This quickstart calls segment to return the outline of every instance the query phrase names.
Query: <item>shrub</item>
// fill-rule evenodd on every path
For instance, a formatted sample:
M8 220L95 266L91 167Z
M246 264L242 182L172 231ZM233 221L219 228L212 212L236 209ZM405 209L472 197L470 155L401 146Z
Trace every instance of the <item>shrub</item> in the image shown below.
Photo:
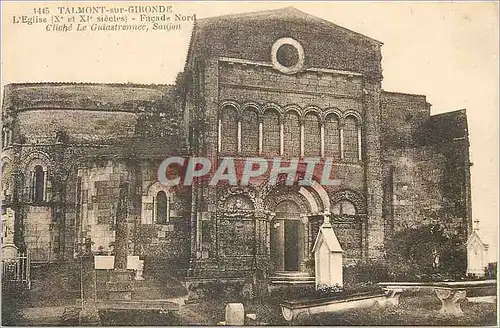
M344 286L348 288L356 288L359 284L374 283L386 281L430 282L461 279L465 276L466 266L466 251L460 236L453 231L447 231L443 226L431 224L413 228L409 228L395 233L386 245L384 258L377 260L367 260L359 261L354 265L344 267L343 275L344 279ZM490 270L491 274L496 276L496 266L494 270Z
M356 286L370 283L374 283L391 280L390 271L388 264L383 260L374 261L368 260L363 260L365 261L360 261L355 264L356 265L344 267L343 275L344 279L344 286L347 288L356 288Z

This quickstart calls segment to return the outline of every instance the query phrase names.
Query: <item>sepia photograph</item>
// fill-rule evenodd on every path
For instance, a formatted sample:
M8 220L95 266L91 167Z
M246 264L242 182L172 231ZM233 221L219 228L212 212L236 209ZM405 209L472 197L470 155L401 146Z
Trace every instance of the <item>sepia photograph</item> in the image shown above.
M498 326L498 225L499 3L495 1L385 1L257 1L1 1L1 65L2 146L1 157L1 326Z

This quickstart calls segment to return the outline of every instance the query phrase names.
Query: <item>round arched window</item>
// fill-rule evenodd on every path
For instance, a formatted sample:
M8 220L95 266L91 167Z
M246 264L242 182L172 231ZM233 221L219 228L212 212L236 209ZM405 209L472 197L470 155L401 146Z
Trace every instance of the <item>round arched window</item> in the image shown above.
M298 72L303 69L304 63L304 51L302 46L297 40L290 38L280 38L273 44L271 54L271 59L274 67L283 73L288 74L294 74Z
M289 44L282 44L278 49L276 54L278 63L286 67L292 67L298 63L299 58L298 49L293 46Z

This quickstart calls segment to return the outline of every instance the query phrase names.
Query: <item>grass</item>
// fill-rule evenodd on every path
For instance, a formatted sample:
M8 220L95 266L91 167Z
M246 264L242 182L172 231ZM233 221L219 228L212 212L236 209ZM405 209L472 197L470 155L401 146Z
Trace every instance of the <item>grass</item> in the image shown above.
M118 312L112 311L100 313L102 324L107 326L126 325L148 326L181 325L209 325L213 326L224 319L226 304L230 302L242 302L245 307L245 313L256 313L257 321L248 324L255 325L290 325L319 326L323 325L334 326L352 325L363 326L405 326L414 325L437 326L495 326L497 322L497 315L496 304L486 303L470 303L466 301L461 307L464 313L461 317L448 316L439 314L440 302L433 294L402 294L399 307L360 309L356 309L334 313L325 313L302 317L291 323L284 320L281 314L279 300L270 298L259 301L244 301L240 299L206 299L198 303L188 304L180 308L178 313L164 314L154 311L132 311ZM4 324L16 324L15 312L10 312L11 320L3 320ZM4 310L15 310L20 304L16 304L10 308L4 303Z
M99 314L102 326L175 326L180 325L179 318L170 313L161 313L160 311L144 310L125 310L123 311L100 311Z
M356 309L339 313L324 313L299 320L294 324L305 325L375 325L380 326L384 325L399 326L415 325L436 326L491 326L497 324L497 319L496 304L482 303L471 303L465 302L461 307L464 313L463 316L458 317L443 315L438 312L441 306L439 300L433 295L421 295L419 296L405 296L401 297L399 306L382 309L373 308L369 309Z
M104 325L215 325L219 322L224 321L225 309L226 304L230 302L244 303L246 313L256 313L257 321L248 324L257 325L265 324L272 325L326 325L331 326L352 325L403 326L414 325L437 326L497 326L497 313L496 304L464 302L461 307L464 313L461 317L446 316L438 313L441 303L433 293L426 292L412 293L406 292L400 297L400 306L381 309L376 308L366 309L354 309L343 312L318 314L308 317L302 317L291 323L285 321L282 316L279 297L290 299L294 294L289 292L283 292L276 297L269 297L258 300L245 301L242 297L225 295L218 290L216 293L198 302L181 306L178 313L166 314L153 311L102 312L101 317ZM49 269L44 269L34 283L32 290L28 291L16 286L3 285L2 304L2 325L14 325L20 322L20 310L25 307L64 306L72 305L78 296L73 291L73 286L63 274L49 274ZM148 294L150 289L141 292Z
M407 294L400 297L400 306L381 309L377 308L363 309L355 309L342 312L318 314L300 318L292 323L286 322L282 316L278 301L269 299L265 303L257 301L243 302L245 306L245 313L257 313L257 322L251 324L256 325L264 323L270 325L291 325L318 326L322 325L335 326L351 325L364 326L370 325L383 326L403 326L414 325L437 326L493 326L497 324L497 315L496 304L464 302L461 307L465 315L458 317L442 315L438 312L442 303L432 294ZM187 305L190 309L198 314L204 320L198 320L197 324L206 325L215 325L219 322L224 320L225 306L228 301L206 300L200 303ZM181 317L180 324L193 324L193 322L183 322Z

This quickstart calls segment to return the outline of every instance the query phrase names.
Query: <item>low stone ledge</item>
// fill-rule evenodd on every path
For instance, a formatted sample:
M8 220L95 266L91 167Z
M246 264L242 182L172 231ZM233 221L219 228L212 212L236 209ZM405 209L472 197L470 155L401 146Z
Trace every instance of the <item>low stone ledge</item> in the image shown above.
M497 284L496 280L484 280L480 281L461 281L439 282L382 282L377 284L388 292L398 290L416 290L425 289L432 290L436 296L440 301L442 305L439 313L448 315L461 316L463 313L460 306L465 300L467 295L474 296L478 295L485 296L489 294L496 295L497 288Z
M311 299L291 301L286 301L281 303L282 314L286 321L290 321L313 314L328 312L338 312L356 308L369 308L376 305L384 307L394 302L386 300L389 298L385 292L381 291L382 292L368 292L350 295L351 296L335 296L328 298Z

